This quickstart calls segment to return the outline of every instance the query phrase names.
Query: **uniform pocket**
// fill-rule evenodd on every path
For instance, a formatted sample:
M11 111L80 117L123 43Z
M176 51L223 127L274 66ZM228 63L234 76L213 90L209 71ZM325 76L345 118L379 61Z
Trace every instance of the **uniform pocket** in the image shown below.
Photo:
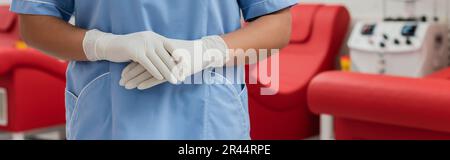
M110 73L104 73L85 85L81 91L78 96L69 91L66 91L66 99L67 139L71 140L76 139L105 139L106 137L110 137L111 132L107 129L110 128L110 123L109 119L111 118L110 92L109 77Z
M241 96L246 93L245 86L242 90L240 84L234 84L224 76L220 74L213 72L208 72L211 74L210 81L209 89L206 102L207 106L205 107L207 111L206 114L206 131L207 139L224 139L226 140L231 139L235 140L236 139L242 140L245 139L249 139L249 125L247 107L246 103Z

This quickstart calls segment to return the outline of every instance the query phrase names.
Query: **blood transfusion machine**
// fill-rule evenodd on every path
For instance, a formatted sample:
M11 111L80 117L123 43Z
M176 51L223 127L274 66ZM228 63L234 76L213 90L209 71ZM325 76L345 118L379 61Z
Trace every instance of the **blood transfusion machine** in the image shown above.
M381 22L377 23L363 22L359 22L355 27L348 44L350 48L350 54L352 61L352 70L358 72L380 74L395 75L413 77L422 77L448 66L449 62L447 30L447 25L437 23L407 22Z
M448 66L449 65L448 38L448 28L447 24L438 22L438 18L435 14L433 19L425 16L419 18L413 13L408 13L408 17L392 18L385 18L385 21L379 22L358 22L355 26L348 42L352 64L352 71L366 73L393 75L413 77L422 77ZM407 7L405 12L411 12L416 4L416 0L402 0Z

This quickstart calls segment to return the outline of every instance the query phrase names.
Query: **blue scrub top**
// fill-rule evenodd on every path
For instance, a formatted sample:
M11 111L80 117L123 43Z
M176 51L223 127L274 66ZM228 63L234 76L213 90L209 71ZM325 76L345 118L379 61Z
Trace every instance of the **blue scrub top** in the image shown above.
M228 68L227 72L217 72L212 68L193 76L207 77L208 84L190 84L174 85L167 83L145 90L127 90L119 85L121 71L128 64L124 63L114 63L105 61L91 62L72 61L69 66L67 72L66 103L67 139L221 139L249 139L249 119L247 95L246 87L241 86L244 82L244 71L242 67ZM67 21L74 15L77 28L95 29L116 34L127 34L142 31L153 31L169 38L189 40L193 40L210 35L221 35L237 30L241 27L241 16L248 20L283 9L296 4L298 0L13 0L11 10L17 13L54 16ZM198 74L210 74L210 76L203 76ZM231 68L235 72L228 72Z

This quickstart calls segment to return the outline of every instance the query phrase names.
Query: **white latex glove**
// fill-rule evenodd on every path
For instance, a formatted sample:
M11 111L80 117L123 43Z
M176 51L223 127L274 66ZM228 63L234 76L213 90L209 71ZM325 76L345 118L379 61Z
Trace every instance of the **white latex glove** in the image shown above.
M93 61L105 60L113 62L126 62L133 61L138 63L155 78L159 80L166 80L176 84L177 78L173 75L171 70L176 67L176 63L169 53L164 47L164 41L168 40L168 39L160 35L150 31L141 32L125 35L115 35L110 33L106 33L96 30L91 30L86 33L83 42L83 48L88 60Z
M147 72L143 66L135 62L131 62L122 72L122 77L119 83L119 84L127 89L133 89L137 88L142 90L145 89L158 85L162 83L167 82L166 80L159 80L155 78L148 72Z
M211 67L222 67L228 62L230 58L227 45L220 36L209 36L198 40L190 41L170 39L164 42L164 46L167 51L169 51L177 64L176 68L172 70L178 81L179 82L184 81L189 76ZM167 80L159 80L151 75L153 74L148 72L139 64L132 63L125 68L122 73L122 77L120 84L128 89L132 89L137 88L141 90L147 89L162 83Z

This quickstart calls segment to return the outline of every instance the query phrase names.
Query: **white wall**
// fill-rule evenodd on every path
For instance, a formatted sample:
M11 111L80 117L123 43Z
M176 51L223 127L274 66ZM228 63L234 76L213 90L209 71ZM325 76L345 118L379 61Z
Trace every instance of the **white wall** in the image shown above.
M346 6L350 11L353 18L358 20L361 19L381 19L382 17L383 9L382 4L383 0L301 0L301 3L325 3L342 4ZM422 0L417 3L418 4L416 10L418 15L425 15L432 16L434 13L433 0ZM386 10L388 15L397 17L404 14L403 3L391 0L387 0L388 6ZM444 20L448 17L447 15L447 11L450 6L446 6L450 0L436 0L437 4L437 15Z
M11 0L0 0L0 5L2 5L9 4Z

